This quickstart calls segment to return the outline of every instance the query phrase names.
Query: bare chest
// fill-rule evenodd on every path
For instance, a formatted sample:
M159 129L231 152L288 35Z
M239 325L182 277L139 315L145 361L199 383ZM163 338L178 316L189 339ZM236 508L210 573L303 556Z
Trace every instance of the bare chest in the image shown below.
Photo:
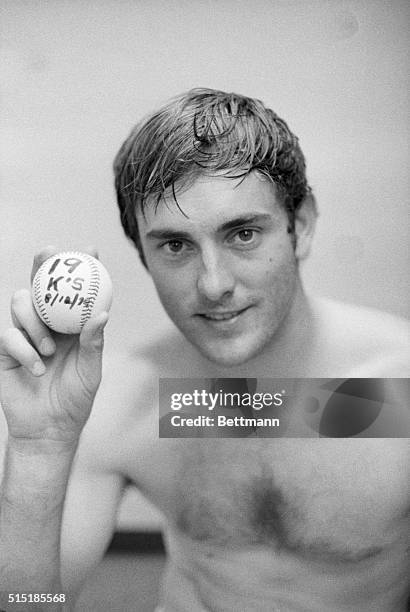
M394 543L409 531L410 473L408 444L406 440L311 440L243 440L180 440L173 484L173 507L166 512L181 531L195 540L231 547L259 545L307 554L355 560L365 558Z

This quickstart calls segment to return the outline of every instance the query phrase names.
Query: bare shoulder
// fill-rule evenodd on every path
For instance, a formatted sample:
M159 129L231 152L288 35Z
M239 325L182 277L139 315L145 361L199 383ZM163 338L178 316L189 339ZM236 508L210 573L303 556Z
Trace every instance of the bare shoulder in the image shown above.
M332 342L333 346L338 346L339 358L342 353L348 359L355 376L369 377L373 376L388 377L406 377L410 375L410 322L403 318L376 309L353 305L322 298L313 298L311 302L319 323L320 333L327 343Z

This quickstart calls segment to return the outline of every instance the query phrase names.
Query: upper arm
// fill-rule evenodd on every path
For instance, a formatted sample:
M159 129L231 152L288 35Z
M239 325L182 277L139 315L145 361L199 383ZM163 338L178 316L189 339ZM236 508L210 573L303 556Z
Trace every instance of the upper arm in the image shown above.
M62 584L73 596L77 596L82 587L87 576L101 560L115 530L117 514L125 484L130 479L124 468L129 462L130 445L125 442L129 436L130 415L140 412L135 392L136 381L140 380L141 373L139 368L136 373L132 370L130 361L122 361L117 357L106 361L101 385L96 397L91 415L82 433L80 443L72 469L67 491L63 516L61 543L61 560ZM137 464L140 451L138 444L132 444L132 462Z
M109 374L104 376L95 400L91 415L82 433L78 449L72 467L65 500L61 533L61 576L63 588L75 598L79 593L86 579L103 557L115 529L117 511L122 495L125 479L119 467L120 446L118 440L122 422L121 415L124 408L122 398L116 396L116 385Z
M101 560L110 541L115 528L117 510L123 490L123 477L118 473L98 470L91 467L75 466L67 490L61 535L61 578L64 589L74 597L78 595L87 577Z

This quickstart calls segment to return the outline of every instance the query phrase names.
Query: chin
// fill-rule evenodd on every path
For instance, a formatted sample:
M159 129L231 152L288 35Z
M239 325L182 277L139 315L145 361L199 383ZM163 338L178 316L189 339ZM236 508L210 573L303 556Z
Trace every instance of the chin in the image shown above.
M226 368L238 366L242 365L247 362L250 358L249 357L240 355L236 356L229 355L220 355L216 356L205 352L202 354L210 361L215 364Z
M210 361L215 364L225 367L233 367L243 365L262 352L263 348L261 346L245 349L243 347L237 350L233 349L229 351L226 347L222 349L203 347L197 346L201 353Z

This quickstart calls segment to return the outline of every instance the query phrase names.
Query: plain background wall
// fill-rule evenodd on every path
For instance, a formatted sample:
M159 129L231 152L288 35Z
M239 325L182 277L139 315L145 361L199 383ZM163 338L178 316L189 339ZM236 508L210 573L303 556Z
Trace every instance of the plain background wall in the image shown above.
M2 178L0 268L1 278L0 327L9 326L9 297L14 290L27 285L33 253L49 243L68 250L95 244L114 281L115 297L107 337L108 350L118 350L129 340L146 342L169 325L150 280L131 244L124 238L116 208L111 167L115 153L135 122L173 95L196 86L220 88L260 98L282 116L298 136L308 162L308 175L319 204L320 218L313 253L302 269L307 290L407 316L409 304L407 273L409 262L408 184L409 154L409 74L410 4L405 0L133 0L102 0L4 0L0 2L1 40L0 81L2 86L0 152ZM149 514L132 499L123 507L122 525L151 525Z

